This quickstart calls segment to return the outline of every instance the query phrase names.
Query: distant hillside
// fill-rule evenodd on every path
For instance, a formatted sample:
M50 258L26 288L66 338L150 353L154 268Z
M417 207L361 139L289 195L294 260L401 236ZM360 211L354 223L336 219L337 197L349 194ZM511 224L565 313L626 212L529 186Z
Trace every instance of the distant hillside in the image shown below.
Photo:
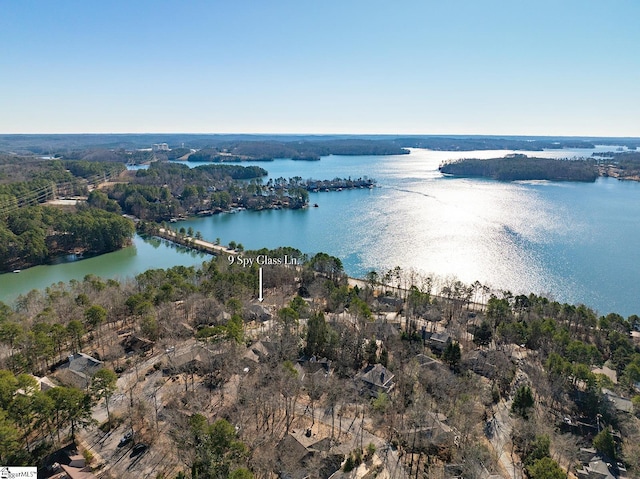
M321 139L323 140L290 142L269 140L265 141L239 141L225 142L205 148L189 156L189 161L217 161L270 160L280 158L289 158L297 160L319 160L321 156L333 155L388 155L409 154L408 150L386 140L344 139L335 140Z
M404 147L423 148L439 151L461 151L484 150L509 150L542 151L546 149L581 148L594 148L595 144L591 141L586 139L572 138L567 139L521 138L479 137L408 137L404 138L397 138L394 142Z
M307 135L233 134L190 134L184 133L162 134L147 134L0 134L0 151L24 155L50 155L59 154L69 159L72 152L87 150L132 150L149 148L156 143L167 143L171 150L180 148L201 150L205 148L222 149L239 149L237 155L243 155L242 150L260 148L266 151L271 148L295 149L302 156L330 154L353 155L401 154L403 148L424 148L442 151L464 151L502 149L536 151L547 149L578 148L592 148L596 145L626 146L632 150L640 146L640 138L535 137L452 135L444 136L422 135Z
M594 182L598 175L598 171L594 160L568 160L528 157L524 155L511 155L506 157L485 160L477 159L464 159L444 164L439 168L442 173L456 176L477 177L482 177L505 181L532 180L571 181Z

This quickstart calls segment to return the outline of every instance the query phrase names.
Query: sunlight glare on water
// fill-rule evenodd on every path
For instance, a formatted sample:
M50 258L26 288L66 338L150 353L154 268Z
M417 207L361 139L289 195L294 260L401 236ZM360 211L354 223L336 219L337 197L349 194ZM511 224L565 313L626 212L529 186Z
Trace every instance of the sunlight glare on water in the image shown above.
M442 179L436 168L440 162L438 157L420 165L424 171L410 163L395 165L394 177L401 181L401 186L391 188L389 194L377 198L372 205L371 210L379 208L387 211L381 224L379 217L374 223L381 232L378 245L372 244L366 263L372 263L383 269L396 265L436 273L440 276L454 276L465 282L472 282L480 278L493 278L501 285L512 284L517 287L522 279L522 272L527 271L529 285L533 279L537 289L542 286L540 269L532 266L531 254L525 250L526 243L544 241L548 234L559 223L554 213L537 194L519 185L462 179ZM416 177L416 173L422 173L421 178Z

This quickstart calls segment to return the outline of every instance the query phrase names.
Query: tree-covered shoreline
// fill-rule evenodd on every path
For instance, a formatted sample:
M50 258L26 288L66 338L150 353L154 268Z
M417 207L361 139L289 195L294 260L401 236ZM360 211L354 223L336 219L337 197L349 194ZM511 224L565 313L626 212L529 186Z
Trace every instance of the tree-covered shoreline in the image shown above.
M599 175L596 160L578 160L537 158L515 153L502 158L484 159L464 159L448 162L440 166L439 170L444 174L456 176L489 178L501 181L516 181L535 180L594 182Z
M0 224L0 272L5 272L22 269L41 264L49 263L56 258L70 254L79 254L96 255L114 251L130 244L135 230L133 222L117 213L110 212L97 208L82 208L77 212L63 211L57 208L37 205L22 208L11 213Z
M177 163L153 162L148 169L138 170L128 183L115 184L105 190L111 200L116 201L125 213L133 215L139 219L158 222L198 215L208 215L240 209L256 210L273 209L300 209L309 206L309 191L339 191L343 189L370 188L375 186L375 180L367 178L320 180L304 180L298 176L287 179L282 177L263 181L263 177L267 175L267 171L259 167L224 164L209 164L190 168L186 165Z
M257 210L270 209L299 209L309 206L309 191L340 191L344 189L375 187L375 180L367 178L320 180L304 180L300 177L263 180L267 173L262 167L234 164L208 164L190 168L184 164L154 160L147 169L128 171L123 163L106 161L28 159L22 165L19 157L0 158L0 240L0 271L20 270L35 265L49 263L57 257L72 254L95 255L116 250L130 243L134 231L132 219L122 217L122 212L138 220L160 222L200 215L209 215L241 209ZM66 202L55 201L56 206L41 206L48 201L69 198Z
M94 189L96 185L117 176L125 170L124 164L94 163L85 161L35 160L26 160L14 157L0 158L0 271L5 272L48 263L61 256L72 254L94 255L114 251L130 244L135 230L133 222L129 219L122 217L120 209L116 203L101 197L99 191ZM87 203L70 200L70 205L58 206L44 206L45 202L59 198L70 198L84 197L88 194Z

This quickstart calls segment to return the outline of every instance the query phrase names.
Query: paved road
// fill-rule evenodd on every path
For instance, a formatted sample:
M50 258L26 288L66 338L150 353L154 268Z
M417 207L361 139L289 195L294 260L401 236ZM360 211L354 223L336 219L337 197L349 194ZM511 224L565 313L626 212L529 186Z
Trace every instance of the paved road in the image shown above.
M519 461L515 454L512 460L511 449L512 418L510 416L510 405L511 401L507 402L502 401L496 406L494 416L489 422L487 428L489 433L488 437L498 456L501 468L509 474L509 479L523 479L522 470L518 465L513 463Z

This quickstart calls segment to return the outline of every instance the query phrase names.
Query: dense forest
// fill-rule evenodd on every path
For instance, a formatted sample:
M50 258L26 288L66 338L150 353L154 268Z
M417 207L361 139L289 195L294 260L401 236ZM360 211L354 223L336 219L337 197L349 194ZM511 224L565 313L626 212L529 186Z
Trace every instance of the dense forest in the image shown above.
M483 177L503 181L534 180L565 181L573 181L594 182L599 175L595 160L565 160L529 157L525 155L516 154L500 158L481 160L483 159L464 159L443 164L439 168L442 173L456 176Z
M196 267L150 270L124 282L90 277L22 295L13 308L0 304L0 340L6 348L0 359L0 460L29 465L74 436L100 456L101 477L145 476L171 478L219 477L266 478L295 473L325 479L333 472L363 468L373 475L386 469L404 477L447 477L451 474L480 479L488 473L506 476L506 467L532 479L561 478L590 462L580 458L584 448L607 463L612 476L639 477L640 348L630 333L640 327L640 317L600 316L584 305L562 304L541 296L495 291L479 283L467 285L453 279L440 279L398 269L370 273L364 281L349 284L339 259L323 253L308 257L295 249L249 252L245 255L297 258L298 266L264 265L265 301L258 307L258 265L246 268L221 256ZM65 365L81 351L100 359L100 366L80 387L70 384ZM29 373L48 376L56 383L44 392ZM366 371L375 370L386 380L367 383ZM146 454L127 456L134 445L144 444ZM629 406L619 409L624 396Z
M83 195L87 195L89 188L122 172L125 168L123 164L99 163L52 160L27 160L5 156L0 163L1 180L0 189L0 271L10 271L45 263L65 254L98 254L113 251L129 244L134 231L133 223L120 215L120 209L115 202L108 202L106 197L99 201L99 192L94 190L89 195L89 203L76 207L68 207L64 210L53 207L41 206L45 202L56 198Z
M45 263L56 257L70 253L81 254L98 254L114 251L129 244L134 232L133 222L124 218L119 214L92 207L83 208L76 212L67 212L56 208L36 205L15 210L5 216L0 224L0 271L5 272Z

